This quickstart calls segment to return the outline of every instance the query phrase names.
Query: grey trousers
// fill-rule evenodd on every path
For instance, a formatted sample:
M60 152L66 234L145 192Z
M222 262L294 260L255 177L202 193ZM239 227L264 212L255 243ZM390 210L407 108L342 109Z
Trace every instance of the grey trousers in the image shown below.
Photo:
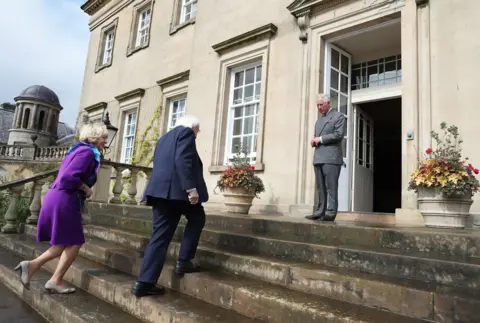
M318 194L318 203L314 215L318 216L335 217L337 213L338 205L338 185L341 169L341 165L333 164L316 164L314 167L315 176Z

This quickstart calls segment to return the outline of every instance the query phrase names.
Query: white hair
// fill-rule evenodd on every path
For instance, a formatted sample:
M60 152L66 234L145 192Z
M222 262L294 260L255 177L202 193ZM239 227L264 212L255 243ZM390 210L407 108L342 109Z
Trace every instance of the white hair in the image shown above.
M190 115L185 115L177 120L175 126L176 127L181 126L189 128L197 128L200 126L200 122L198 118L194 116Z
M98 122L96 123L92 123L84 125L80 130L79 135L79 140L82 141L87 141L93 144L96 144L99 140L100 138L109 136L108 135L108 131L106 125L102 123Z
M325 103L327 103L331 102L330 96L326 94L321 93L323 94L318 94L317 96L317 100L321 100Z

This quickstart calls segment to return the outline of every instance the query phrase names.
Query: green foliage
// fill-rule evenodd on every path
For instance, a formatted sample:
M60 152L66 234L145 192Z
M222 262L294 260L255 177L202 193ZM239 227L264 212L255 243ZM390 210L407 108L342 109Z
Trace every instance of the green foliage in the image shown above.
M147 126L141 134L136 138L134 146L133 156L131 161L132 165L145 166L149 166L153 160L154 151L155 145L157 141L161 134L160 128L161 124L161 117L163 108L160 102L155 110L152 118ZM162 98L159 99L162 101Z

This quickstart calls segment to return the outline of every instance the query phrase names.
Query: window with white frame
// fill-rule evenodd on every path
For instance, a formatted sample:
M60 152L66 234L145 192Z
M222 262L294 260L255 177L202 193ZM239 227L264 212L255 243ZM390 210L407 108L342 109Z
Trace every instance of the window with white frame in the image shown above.
M183 99L171 100L170 103L168 122L168 127L167 131L168 131L175 127L177 120L185 115L186 102L186 98L181 98Z
M136 40L135 45L135 47L140 47L138 46L146 45L148 42L150 28L151 14L151 8L149 7L139 12L138 23Z
M104 47L102 65L105 65L111 63L112 56L113 52L113 48L115 35L115 29L112 29L105 34Z
M256 63L232 71L231 76L229 101L228 124L228 128L226 144L226 162L229 163L234 155L240 150L248 153L252 162L256 161L258 125L262 71L262 67L261 63Z
M181 0L181 10L180 19L179 23L181 24L191 19L196 16L197 6L197 0Z
M136 128L137 114L136 112L130 112L125 114L125 122L123 136L122 154L121 161L123 163L130 164L133 154L135 137Z

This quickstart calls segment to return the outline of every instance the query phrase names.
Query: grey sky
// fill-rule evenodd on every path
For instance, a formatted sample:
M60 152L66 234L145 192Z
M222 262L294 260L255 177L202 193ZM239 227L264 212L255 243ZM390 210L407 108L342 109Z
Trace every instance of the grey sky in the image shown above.
M74 126L76 119L79 105L89 37L88 22L88 17L79 7L85 0L1 0L0 5L0 11L4 13L0 21L0 42L1 46L0 59L0 103L11 102L25 88L31 85L44 85L56 92L64 109L61 114L60 120Z

